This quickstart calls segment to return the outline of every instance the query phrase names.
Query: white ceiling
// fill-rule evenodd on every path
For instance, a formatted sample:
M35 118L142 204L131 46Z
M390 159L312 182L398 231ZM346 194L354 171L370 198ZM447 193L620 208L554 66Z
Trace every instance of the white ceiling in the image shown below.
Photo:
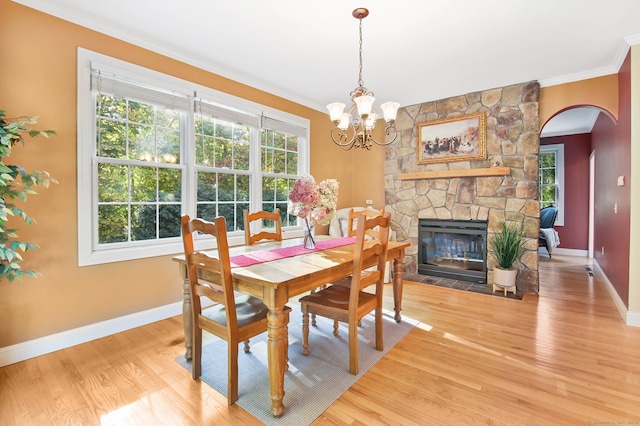
M578 107L564 111L550 119L545 125L541 133L541 137L549 137L576 134L590 133L600 112L599 108L591 107Z
M398 0L394 1L352 0L305 1L301 0L191 0L187 1L163 0L13 0L39 10L325 112L325 104L336 101L349 103L349 92L358 85L358 20L350 15L356 7L367 7L371 13L363 22L363 84L376 93L377 103L394 100L405 106L488 89L535 80L546 86L616 73L630 45L640 43L640 0L483 0Z

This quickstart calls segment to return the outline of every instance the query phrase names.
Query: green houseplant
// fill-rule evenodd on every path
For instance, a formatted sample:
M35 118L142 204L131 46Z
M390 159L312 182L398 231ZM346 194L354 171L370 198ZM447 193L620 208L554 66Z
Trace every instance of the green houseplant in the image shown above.
M495 231L489 245L493 255L498 262L498 266L494 267L493 280L494 284L502 288L508 288L515 287L517 271L514 265L519 259L524 252L525 236L521 225L514 222L510 222L502 221L497 231Z
M5 278L11 282L16 278L21 279L24 275L31 276L38 276L38 273L32 270L23 269L20 263L23 259L20 252L25 252L30 249L35 249L37 245L29 242L19 241L16 229L7 227L10 216L21 217L27 225L34 223L34 219L20 206L13 203L16 199L26 202L28 194L36 194L34 186L48 187L51 182L58 183L45 171L37 171L27 172L23 166L6 164L7 157L9 157L15 144L20 143L24 144L24 136L34 137L38 135L48 137L56 133L51 130L34 130L30 126L37 122L37 117L22 117L11 119L6 117L4 111L0 109L0 279Z

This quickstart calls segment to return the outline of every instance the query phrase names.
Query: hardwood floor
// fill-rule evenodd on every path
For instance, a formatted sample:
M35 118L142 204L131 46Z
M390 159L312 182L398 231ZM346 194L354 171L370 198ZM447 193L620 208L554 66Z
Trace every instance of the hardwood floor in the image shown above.
M600 278L587 275L587 259L555 255L552 259L540 257L541 288L539 296L525 295L522 301L409 282L405 282L403 315L423 322L385 355L383 359L315 421L314 425L411 425L476 424L535 425L640 424L640 328L625 326ZM184 351L181 317L176 317L39 357L0 368L0 425L132 424L141 425L261 424L237 405L227 407L226 398L199 381L194 381L174 359ZM390 296L385 303L392 306Z

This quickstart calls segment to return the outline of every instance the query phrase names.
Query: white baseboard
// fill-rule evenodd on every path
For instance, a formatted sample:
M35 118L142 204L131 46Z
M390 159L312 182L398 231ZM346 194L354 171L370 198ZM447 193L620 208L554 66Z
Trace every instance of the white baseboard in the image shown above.
M171 304L116 318L62 332L25 342L6 347L0 348L0 367L49 353L93 340L130 329L182 314L182 301Z
M618 311L621 317L625 322L625 324L631 326L640 327L640 313L636 312L632 312L628 311L627 307L618 294L613 285L605 274L600 266L594 258L593 260L593 264L596 269L598 274L603 280L608 291L611 296Z
M628 312L627 315L626 320L626 324L630 326L640 327L640 312Z
M588 250L575 249L561 248L557 248L553 251L552 255L555 254L572 256L587 257L588 257Z
M561 248L555 248L552 253L552 257L554 254L572 256L584 257L588 257L588 250L575 249ZM539 246L539 254L548 255L547 249Z

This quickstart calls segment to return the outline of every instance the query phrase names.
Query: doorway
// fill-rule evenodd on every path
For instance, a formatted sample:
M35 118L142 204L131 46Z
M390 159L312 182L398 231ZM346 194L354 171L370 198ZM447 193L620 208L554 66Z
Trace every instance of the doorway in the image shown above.
M541 131L540 136L541 146L552 144L563 147L563 153L562 164L558 164L558 175L565 177L564 181L560 180L557 183L558 199L565 200L565 205L556 205L561 211L560 217L564 217L563 221L557 221L555 227L560 236L560 246L556 249L557 253L578 256L593 256L593 243L594 239L593 222L594 197L593 180L594 174L593 170L595 162L591 150L591 133L600 113L604 111L598 107L588 106L576 106L560 112L547 121Z

